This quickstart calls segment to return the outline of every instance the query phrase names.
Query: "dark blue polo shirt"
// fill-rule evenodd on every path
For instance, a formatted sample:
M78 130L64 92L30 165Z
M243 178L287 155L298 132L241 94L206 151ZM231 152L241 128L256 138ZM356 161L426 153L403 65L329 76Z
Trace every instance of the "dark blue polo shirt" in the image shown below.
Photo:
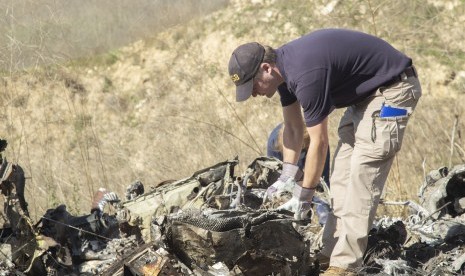
M371 35L356 31L340 29L325 29L313 32L288 43L277 49L277 65L285 81L278 89L281 99L282 106L287 106L298 100L304 111L305 122L308 127L316 125L329 115L334 108L346 107L360 102L373 93L382 85L388 83L398 76L408 67L412 64L412 60L408 57L394 48L384 40Z

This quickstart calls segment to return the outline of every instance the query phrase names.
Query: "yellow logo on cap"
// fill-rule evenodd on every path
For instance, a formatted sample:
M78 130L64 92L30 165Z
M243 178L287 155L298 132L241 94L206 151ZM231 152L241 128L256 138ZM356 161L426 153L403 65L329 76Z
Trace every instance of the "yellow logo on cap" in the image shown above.
M230 76L233 82L236 82L240 80L240 76L239 78L238 74L234 74Z

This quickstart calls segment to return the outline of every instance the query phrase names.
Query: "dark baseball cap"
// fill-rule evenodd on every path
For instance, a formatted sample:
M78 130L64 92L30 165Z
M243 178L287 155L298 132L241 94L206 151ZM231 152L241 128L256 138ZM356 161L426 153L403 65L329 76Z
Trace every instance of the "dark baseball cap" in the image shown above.
M242 45L236 48L233 52L229 62L229 73L232 80L236 86L236 101L239 102L247 100L251 96L253 89L253 78L258 71L264 57L265 51L264 47L260 44L256 42L250 42Z

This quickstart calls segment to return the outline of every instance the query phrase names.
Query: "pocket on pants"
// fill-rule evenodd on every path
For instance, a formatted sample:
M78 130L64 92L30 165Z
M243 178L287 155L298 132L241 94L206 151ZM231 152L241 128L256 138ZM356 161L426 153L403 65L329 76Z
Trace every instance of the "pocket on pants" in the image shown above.
M383 118L375 117L373 121L372 135L373 149L373 154L378 158L383 159L391 157L395 155L401 148L403 138L406 126L408 121L408 117L387 118Z
M422 94L421 86L416 78L414 78L406 81L402 81L390 87L384 88L381 92L386 101L386 104L391 104L398 107L411 107L413 110Z

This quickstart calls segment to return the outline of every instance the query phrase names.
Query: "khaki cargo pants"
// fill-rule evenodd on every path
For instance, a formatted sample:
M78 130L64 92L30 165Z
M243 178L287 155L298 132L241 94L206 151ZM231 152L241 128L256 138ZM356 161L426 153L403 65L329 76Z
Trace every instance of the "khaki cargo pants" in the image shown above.
M348 107L340 122L338 130L339 140L335 154L331 179L331 202L333 210L329 217L324 229L322 254L330 257L330 265L343 268L356 268L362 266L362 258L367 246L368 233L371 228L382 191L395 155L400 150L405 130L409 117L379 118L378 114L383 103L389 104L400 107L409 107L413 111L421 95L421 87L417 77L402 75L402 80L387 87L381 87L371 96L361 103Z

